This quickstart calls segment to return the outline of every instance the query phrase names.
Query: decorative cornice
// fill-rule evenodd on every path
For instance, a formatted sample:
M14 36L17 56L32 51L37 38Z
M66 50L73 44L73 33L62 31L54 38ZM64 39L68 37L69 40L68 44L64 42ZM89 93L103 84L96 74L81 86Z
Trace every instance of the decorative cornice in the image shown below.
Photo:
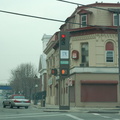
M114 74L118 74L118 68L116 67L75 67L70 70L70 74L79 73L93 73L106 74L104 73L109 74L111 73L112 75L112 73Z

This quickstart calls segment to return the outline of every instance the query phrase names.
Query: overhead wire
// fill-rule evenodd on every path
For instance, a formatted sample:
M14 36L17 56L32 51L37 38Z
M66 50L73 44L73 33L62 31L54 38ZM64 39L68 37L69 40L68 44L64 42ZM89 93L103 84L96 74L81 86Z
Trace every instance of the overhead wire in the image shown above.
M0 10L0 12L10 14L21 16L33 18L46 20L58 22L61 22L73 24L83 25L81 23L77 23L68 21L61 20L50 18L43 17L39 16L37 16L26 14L14 12L2 10ZM98 27L102 28L100 27L105 28L114 29L116 28L112 28L103 26L89 25L87 23L87 26L94 27Z
M64 0L58 0L56 1L64 2L77 5L79 6L80 5L86 7L99 9L103 10L108 11L108 9L100 8L101 7L96 7L89 5L85 5L77 3Z
M66 21L55 19L49 18L38 16L31 15L19 13L9 11L1 10L0 11L1 12L11 14L16 15L28 17L34 18L47 20L51 21L62 22L66 22ZM67 23L75 24L79 24L81 23L68 22Z

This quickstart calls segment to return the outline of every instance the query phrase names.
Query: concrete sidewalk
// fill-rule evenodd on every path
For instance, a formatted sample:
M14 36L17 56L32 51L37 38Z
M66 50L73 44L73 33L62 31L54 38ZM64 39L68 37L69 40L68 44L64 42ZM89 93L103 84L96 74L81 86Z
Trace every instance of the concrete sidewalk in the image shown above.
M41 109L45 112L77 112L92 113L120 113L120 107L110 108L103 108L97 107L99 108L88 107L90 108L82 107L70 107L70 110L59 110L59 106L58 105L54 105L46 104L45 107L41 107L41 105L39 104L34 106L37 107L39 109Z

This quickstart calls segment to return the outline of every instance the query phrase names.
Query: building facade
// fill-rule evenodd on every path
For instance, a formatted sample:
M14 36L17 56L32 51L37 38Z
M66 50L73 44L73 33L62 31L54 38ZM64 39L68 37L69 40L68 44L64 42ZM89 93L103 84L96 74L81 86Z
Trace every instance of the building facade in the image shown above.
M59 42L58 38L59 32L55 33L48 43L46 48L44 51L47 56L46 60L47 62L47 84L46 82L47 88L47 103L54 104L59 104L60 99L62 105L68 105L70 99L70 106L108 106L106 107L115 106L120 106L120 88L118 70L118 44L117 21L117 14L112 11L114 9L120 9L120 3L96 3L86 6L81 6L77 7L70 17L67 18L65 24L60 26L60 31L70 31L70 39L69 43L70 47L70 74L68 78L61 80L61 96L59 99L59 88L58 90L59 82ZM58 76L51 75L51 68L57 68L58 72ZM72 23L79 23L77 24L70 24ZM101 9L96 9L96 7L99 8ZM71 83L69 87L70 81Z

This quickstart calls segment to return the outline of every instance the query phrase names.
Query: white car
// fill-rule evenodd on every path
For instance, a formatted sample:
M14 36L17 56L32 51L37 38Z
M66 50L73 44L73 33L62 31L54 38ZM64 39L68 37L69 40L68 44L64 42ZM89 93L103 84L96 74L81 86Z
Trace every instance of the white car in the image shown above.
M17 108L21 107L25 107L27 109L30 105L30 100L24 98L26 97L22 95L12 95L10 96L3 101L3 105L4 109L6 106L10 106L10 108L17 107Z

